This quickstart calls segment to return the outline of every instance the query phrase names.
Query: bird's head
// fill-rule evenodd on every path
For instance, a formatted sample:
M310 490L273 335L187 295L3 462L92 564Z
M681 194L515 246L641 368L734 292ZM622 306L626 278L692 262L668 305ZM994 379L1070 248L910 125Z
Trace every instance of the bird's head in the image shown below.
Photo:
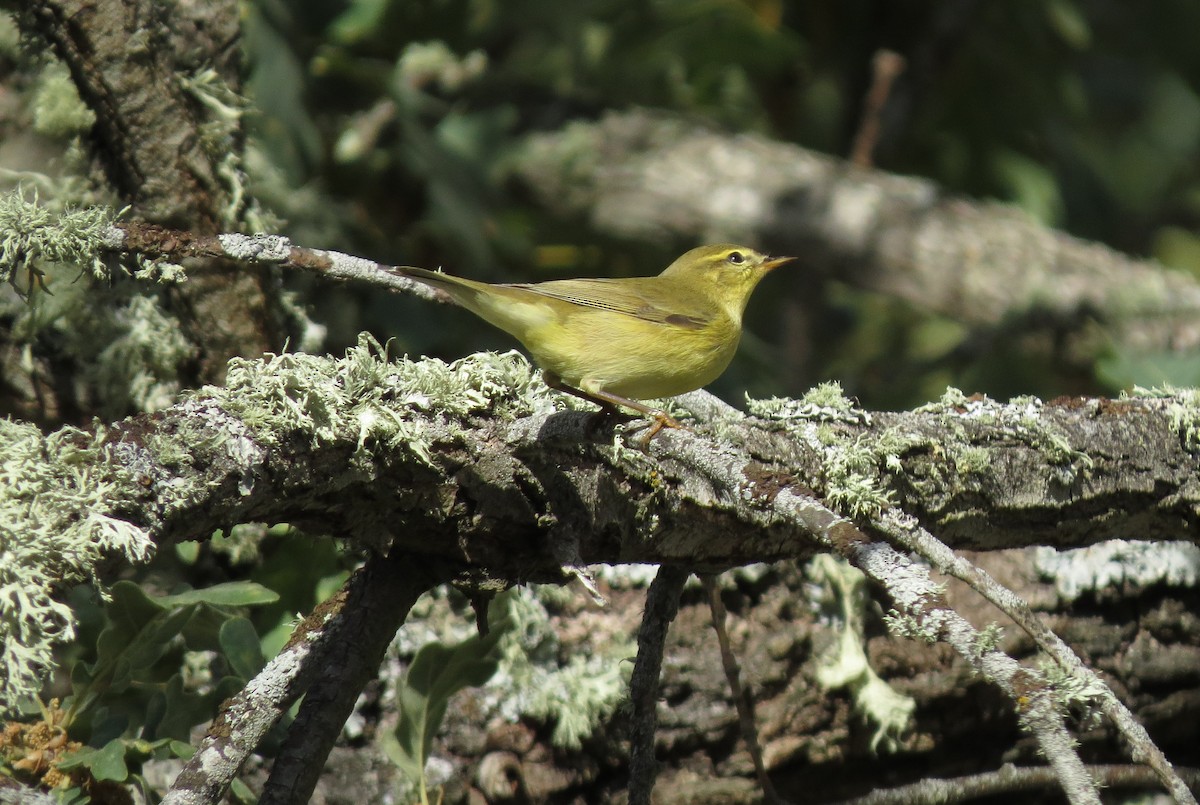
M760 280L770 271L795 259L791 257L771 257L748 247L731 244L713 244L699 247L686 252L663 271L661 276L684 281L724 306L735 319L739 320L751 294Z

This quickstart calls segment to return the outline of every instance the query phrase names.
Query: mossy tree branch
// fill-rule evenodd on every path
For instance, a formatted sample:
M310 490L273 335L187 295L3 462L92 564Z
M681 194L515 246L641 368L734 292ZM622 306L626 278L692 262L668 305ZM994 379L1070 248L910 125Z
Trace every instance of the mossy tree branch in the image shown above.
M105 522L155 542L205 536L218 526L246 520L284 521L345 536L367 547L400 549L469 569L464 575L510 581L563 579L576 564L624 561L674 562L709 570L836 550L884 586L914 627L953 644L963 657L1026 707L1027 720L1078 802L1091 801L1085 772L1070 752L1047 685L994 651L980 652L981 635L937 601L936 588L914 575L889 546L873 542L829 507L890 534L881 516L904 511L955 548L994 549L1043 544L1075 548L1115 536L1191 540L1195 535L1197 402L1194 393L1152 395L1120 401L1066 399L1044 404L1030 397L1004 404L951 391L940 401L912 412L871 414L855 409L830 386L799 400L751 401L748 418L699 393L680 401L683 410L703 411L691 432L661 434L647 455L610 436L589 435L584 414L556 408L560 403L515 356L477 356L450 366L434 361L389 363L366 341L340 361L297 354L232 362L226 388L209 388L152 416L134 417L93 433L50 438L41 471L52 474L68 441L74 466L84 457L105 483ZM250 248L255 259L359 278L392 277L386 266L292 247L282 239L196 238L158 231L153 237L177 250ZM87 497L64 495L52 512L56 522L70 522ZM108 249L125 251L134 228L107 225Z
M624 446L620 437L588 440L584 414L554 409L554 398L516 357L476 357L449 367L436 362L386 364L366 343L340 361L298 355L234 363L229 389L209 389L167 411L114 424L98 445L116 475L129 482L111 494L119 515L157 540L202 536L221 522L282 519L364 543L470 567L473 573L513 581L562 578L564 567L595 562L687 560L712 569L833 550L851 559L888 590L902 611L946 639L1026 706L1029 726L1046 734L1044 751L1059 759L1066 745L1042 684L995 651L981 650L979 634L937 601L937 591L887 546L872 542L810 496L859 493L849 504L864 507L889 496L899 508L923 509L934 527L961 519L965 511L929 506L928 499L948 501L979 492L978 481L953 472L938 484L901 482L930 461L929 439L938 434L938 461L954 454L956 441L972 433L983 450L1001 451L995 461L979 463L998 502L1004 490L1028 509L1028 469L1037 465L1039 484L1060 482L1073 467L1072 496L1050 497L1065 525L1061 546L1087 544L1098 498L1143 485L1168 494L1163 521L1178 521L1180 500L1190 504L1184 435L1158 440L1172 461L1147 478L1142 427L1156 426L1166 435L1178 432L1182 403L1174 398L1135 399L1100 410L1087 405L1042 406L955 400L915 413L870 416L833 408L761 403L775 419L728 417L657 439L650 456ZM1028 517L1000 506L968 545L999 547L1030 531ZM1078 793L1088 790L1077 759L1062 762ZM887 456L850 455L866 441L892 447ZM1104 507L1112 530L1142 524ZM858 475L832 477L827 468L848 462ZM1102 459L1084 455L1088 440L1106 445Z
M988 550L1042 544L1076 548L1114 537L1194 540L1200 491L1189 441L1178 420L1192 410L1191 396L1059 402L952 400L912 412L872 414L869 423L838 421L832 409L778 410L764 418L732 416L656 441L650 457L613 439L588 440L585 413L556 410L558 400L516 355L471 358L448 366L437 361L385 363L364 345L340 361L296 354L233 363L229 387L208 389L165 411L113 424L101 444L115 464L143 479L112 491L129 521L161 540L199 537L232 520L289 521L380 548L381 533L405 550L439 554L513 578L553 576L566 563L694 561L716 569L810 553L804 533L777 519L770 500L783 488L814 489L868 508L880 492L953 547ZM828 468L841 460L859 469L836 479Z

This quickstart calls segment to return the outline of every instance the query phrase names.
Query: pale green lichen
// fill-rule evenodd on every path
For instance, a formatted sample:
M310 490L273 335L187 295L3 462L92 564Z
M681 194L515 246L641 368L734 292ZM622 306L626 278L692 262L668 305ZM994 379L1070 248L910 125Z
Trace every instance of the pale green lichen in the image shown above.
M578 586L533 585L516 589L507 599L507 616L511 623L499 640L500 662L497 671L480 691L476 706L484 706L490 718L493 714L512 722L531 717L552 724L551 741L558 748L576 750L607 723L628 695L628 681L637 646L626 633L588 631L585 645L575 645L565 665L561 658L563 650L549 609L565 606L568 598L579 595ZM475 623L452 605L453 594L444 586L420 598L405 626L398 635L392 649L401 655L412 655L427 642L458 643L475 633Z
M1193 453L1200 451L1200 391L1192 390L1181 390L1176 392L1174 402L1168 407L1168 414L1172 430L1179 435L1183 442L1185 449Z
M509 613L517 625L501 642L503 657L498 671L488 686L502 715L513 721L526 716L554 722L550 741L557 747L575 750L610 718L628 694L628 681L633 665L626 660L636 655L636 643L626 635L593 636L591 651L574 651L564 666L559 663L559 643L546 609L532 592L524 590L513 602Z
M1069 713L1080 722L1082 728L1087 729L1099 726L1102 712L1099 703L1108 691L1096 675L1073 672L1048 659L1040 659L1037 664L1038 670L1051 688L1056 706L1065 714Z
M35 131L48 136L60 138L74 137L91 129L95 122L95 113L81 101L75 85L65 65L59 62L53 62L45 67L40 73L32 104Z
M108 270L104 255L113 224L118 216L105 207L56 210L41 203L35 191L32 200L26 200L24 190L18 189L0 196L0 282L19 281L29 287L33 286L43 263L58 263L77 267L82 271L89 271L97 278L108 279Z
M233 228L239 225L244 213L260 224L256 203L248 200L241 148L238 142L241 133L242 119L249 105L246 99L240 95L212 68L206 68L193 74L178 78L180 85L207 112L199 126L201 147L214 164L214 173L220 182L224 193L221 222L225 228Z
M905 448L905 440L890 429L876 437L862 435L844 436L835 424L871 425L869 413L856 408L855 404L845 396L839 382L827 382L819 385L799 399L778 398L756 399L746 397L747 409L752 415L785 423L792 428L808 427L809 438L825 452L825 496L832 505L854 517L870 518L894 504L892 492L886 489L881 467L894 472L900 470L899 455Z
M930 628L929 624L907 613L902 613L897 610L891 610L883 614L883 620L890 633L896 636L912 640L917 640L932 645L938 642L939 634L936 628Z
M450 364L433 359L389 361L384 347L365 333L341 360L296 353L230 360L222 406L253 428L267 441L306 432L313 447L352 432L362 453L367 455L375 444L406 449L425 463L431 463L431 437L427 425L415 421L410 412L415 410L428 416L454 418L482 411L510 417L529 412L532 401L549 400L549 390L537 378L527 360L518 352L476 354Z
M958 410L965 409L971 402L965 393L957 388L948 386L938 401L929 403L914 410L918 413L936 413L951 410Z
M94 366L87 373L102 393L108 408L123 408L125 400L135 410L150 412L161 410L174 403L181 385L180 376L181 366L195 355L195 348L186 338L176 320L166 313L156 299L144 296L131 296L126 305L112 309L99 319L108 319L111 335L97 342L104 347L96 354ZM87 345L81 344L77 347L81 355L88 349Z
M53 645L73 639L73 625L69 606L52 598L55 589L66 583L96 579L96 565L107 555L120 554L131 562L146 562L154 548L146 532L112 514L119 478L115 466L104 461L102 433L90 434L69 427L47 437L31 426L0 419L0 575L0 709L7 712L38 693L42 679L51 664Z
M12 330L15 342L30 344L51 334L63 354L75 360L78 378L93 393L96 410L104 417L123 416L131 410L153 412L173 403L181 386L180 373L196 352L177 321L164 310L156 297L137 295L137 286L128 282L112 288L73 280L78 270L57 263L46 267L45 282L55 293L32 295L25 304L15 304L7 310L13 317Z
M997 622L992 622L976 633L972 647L973 656L977 659L989 653L998 650L1000 642L1003 637L1003 629Z
M916 701L894 690L871 667L864 648L863 614L868 604L864 575L844 561L823 554L810 563L809 574L816 581L824 585L830 598L833 617L840 624L836 640L818 658L816 677L819 684L827 690L845 688L850 692L855 708L875 729L870 746L876 752L880 747L893 752L899 745L899 737L910 725Z
M845 422L853 424L870 424L870 415L856 406L853 400L846 397L840 384L835 380L815 386L799 399L773 397L761 399L746 397L747 410L754 416L780 421Z
M136 267L132 273L135 278L139 280L167 285L179 284L187 281L187 277L183 266L160 259L156 260L148 259L142 255L136 255L135 260Z
M887 461L887 454L877 451L878 444L867 437L861 435L827 447L825 467L825 496L834 507L857 518L871 518L895 504L893 492L884 488L878 467Z
M1200 390L1177 388L1168 384L1149 388L1134 386L1131 392L1121 394L1121 399L1167 399L1172 400L1167 409L1171 429L1181 438L1185 449L1194 453L1200 451Z
M920 617L893 609L883 615L883 620L889 631L896 636L924 642L931 645L941 641L942 632L951 615L947 610L940 608L930 608ZM945 593L945 585L936 585L930 594L930 600Z
M1028 395L1015 397L1006 404L999 403L983 395L965 396L961 390L949 387L939 401L918 408L914 412L941 414L943 423L959 436L963 430L957 425L962 421L969 420L1007 432L1015 440L1021 441L1042 453L1046 461L1057 469L1057 481L1065 485L1089 474L1095 462L1084 451L1074 448L1064 434L1047 421L1044 404L1038 397ZM956 456L963 456L978 467L980 456L971 456L959 451Z
M970 476L977 475L990 468L992 461L992 454L984 447L965 445L958 448L954 453L954 466L961 476Z

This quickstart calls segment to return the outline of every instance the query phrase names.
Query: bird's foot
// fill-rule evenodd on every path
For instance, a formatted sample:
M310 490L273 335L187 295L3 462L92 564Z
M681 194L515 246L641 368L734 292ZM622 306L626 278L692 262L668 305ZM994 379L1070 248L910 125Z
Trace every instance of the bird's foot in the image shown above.
M688 430L685 426L663 411L652 411L645 422L630 430L635 431L644 428L648 429L647 434L639 440L638 445L643 452L647 451L652 440L661 430L670 429Z

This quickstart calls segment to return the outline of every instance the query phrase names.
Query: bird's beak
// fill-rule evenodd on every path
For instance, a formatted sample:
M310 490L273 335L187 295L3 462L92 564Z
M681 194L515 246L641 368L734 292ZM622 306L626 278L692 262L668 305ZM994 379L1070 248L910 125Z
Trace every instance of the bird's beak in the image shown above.
M798 259L794 257L772 257L763 263L763 268L767 270L771 270Z

